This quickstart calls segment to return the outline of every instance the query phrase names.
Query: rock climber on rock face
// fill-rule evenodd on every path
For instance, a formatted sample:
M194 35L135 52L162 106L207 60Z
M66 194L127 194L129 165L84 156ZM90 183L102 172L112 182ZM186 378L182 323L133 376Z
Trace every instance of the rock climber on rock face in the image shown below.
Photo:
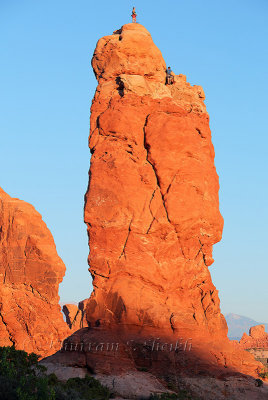
M169 66L166 72L167 76L166 74L166 83L169 85L174 83L174 77L172 73L172 71L170 67Z
M132 16L132 22L135 23L136 23L136 19L137 15L135 9L135 7L133 7L132 13L131 18Z

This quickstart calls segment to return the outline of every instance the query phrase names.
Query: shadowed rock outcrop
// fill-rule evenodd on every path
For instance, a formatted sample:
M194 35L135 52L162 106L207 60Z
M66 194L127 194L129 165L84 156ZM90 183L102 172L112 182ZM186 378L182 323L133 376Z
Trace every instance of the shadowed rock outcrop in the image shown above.
M12 198L0 188L0 278L1 282L0 291L0 346L15 345L19 349L45 356L53 353L61 347L61 342L70 332L63 320L63 316L60 311L58 289L65 272L65 266L57 253L53 238L41 216L32 205L18 199Z

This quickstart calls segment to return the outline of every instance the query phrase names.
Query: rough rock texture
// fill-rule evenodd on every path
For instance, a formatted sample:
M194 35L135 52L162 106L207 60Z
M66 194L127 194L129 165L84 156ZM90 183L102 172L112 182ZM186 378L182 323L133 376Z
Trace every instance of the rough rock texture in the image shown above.
M255 326L250 328L248 336L245 332L239 342L239 343L244 349L257 348L268 348L268 333L265 332L265 326L263 325L257 325Z
M59 304L58 288L65 272L65 266L57 253L53 238L41 216L32 205L18 199L12 198L0 188L0 278L1 282L0 293L0 346L15 345L17 349L22 349L28 352L34 352L40 355L45 356L53 353L61 347L61 342L70 332L63 320Z
M165 62L159 50L154 44L148 31L140 24L127 24L113 34L100 39L94 53L92 64L98 83L91 110L91 123L89 145L92 154L88 189L85 199L85 219L88 229L90 253L89 263L94 289L87 306L87 319L89 324L106 330L158 337L192 339L193 347L204 365L217 365L223 368L230 367L237 371L255 373L257 366L252 357L227 340L227 325L220 311L218 292L212 282L208 267L213 263L212 246L221 239L223 220L219 211L218 178L214 164L214 153L209 125L209 119L204 102L204 92L200 86L191 86L183 75L175 76L175 85L165 86Z

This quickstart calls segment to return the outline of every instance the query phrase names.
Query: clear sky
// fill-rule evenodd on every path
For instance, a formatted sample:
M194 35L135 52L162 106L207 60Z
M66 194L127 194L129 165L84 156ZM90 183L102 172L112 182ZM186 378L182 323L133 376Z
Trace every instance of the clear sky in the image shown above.
M214 247L215 263L210 268L214 283L219 291L223 313L232 312L268 322L267 307L268 303L267 236L268 219L267 206L268 191L267 178L267 160L268 134L267 130L268 56L268 4L267 0L171 0L167 2L138 0L134 3L129 1L51 0L0 0L0 161L0 185L10 195L32 203L41 214L53 234L59 254L67 266L67 273L60 288L61 302L74 302L89 296L92 287L87 264L88 247L86 229L83 223L83 197L87 187L90 156L87 146L90 106L96 85L90 62L97 40L129 22L132 6L136 6L138 21L148 29L168 64L176 74L183 73L191 84L203 85L205 92L216 155L215 163L220 179L220 205L225 224L222 242Z

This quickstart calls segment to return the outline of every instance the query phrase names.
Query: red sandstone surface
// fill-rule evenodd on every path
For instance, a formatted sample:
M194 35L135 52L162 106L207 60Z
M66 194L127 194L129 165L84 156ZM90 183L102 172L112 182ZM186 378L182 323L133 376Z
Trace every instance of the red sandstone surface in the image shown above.
M246 373L255 374L259 364L255 362L252 356L241 350L227 339L227 324L221 312L218 292L212 282L208 267L213 263L212 248L222 237L223 219L220 213L218 196L219 184L214 162L214 152L209 125L209 118L204 102L204 92L200 86L191 86L184 75L175 75L175 85L165 86L165 62L147 30L141 24L127 24L113 34L100 39L94 53L92 64L98 83L91 110L91 123L89 145L92 154L88 189L85 199L85 220L88 230L90 252L89 263L94 289L87 306L87 319L90 326L115 335L149 337L163 337L167 340L192 338L193 346L200 361L197 370L207 370L217 367Z
M265 332L265 326L263 325L257 325L255 326L250 328L248 336L245 332L239 342L239 343L244 349L257 348L268 348L268 333Z
M0 277L1 281L0 294L0 346L6 346L14 344L16 348L46 356L53 353L59 349L62 341L70 332L63 320L63 316L60 311L58 289L65 272L65 266L57 253L53 238L41 216L32 205L18 199L12 198L0 188Z

